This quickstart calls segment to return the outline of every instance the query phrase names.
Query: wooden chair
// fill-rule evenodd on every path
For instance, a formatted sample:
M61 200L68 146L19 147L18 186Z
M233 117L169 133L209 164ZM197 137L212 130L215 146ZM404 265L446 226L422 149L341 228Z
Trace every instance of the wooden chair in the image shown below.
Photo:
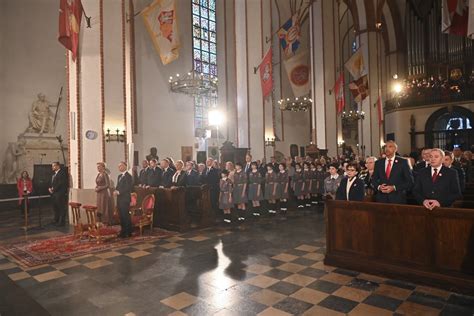
M86 205L82 207L86 213L89 231L89 239L96 238L98 244L104 239L110 239L117 238L118 234L118 231L112 227L103 225L100 221L97 220L97 206Z
M69 205L71 207L72 211L72 221L74 229L74 237L75 239L78 235L80 239L86 231L87 233L88 231L88 224L81 223L81 214L80 209L82 204L80 203L74 202L70 202Z
M140 233L140 237L142 234L144 226L150 225L150 230L154 229L153 228L153 217L155 202L155 196L152 194L147 194L143 199L140 208L135 207L131 207L130 209L132 225L134 227L139 227Z

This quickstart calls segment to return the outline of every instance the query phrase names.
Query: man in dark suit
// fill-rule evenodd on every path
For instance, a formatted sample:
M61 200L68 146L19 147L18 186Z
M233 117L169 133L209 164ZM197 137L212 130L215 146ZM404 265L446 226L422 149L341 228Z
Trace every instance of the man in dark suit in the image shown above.
M212 166L214 162L212 158L208 158L206 162L205 177L205 182L209 187L210 193L211 205L214 210L218 210L219 208L219 193L220 171Z
M385 158L376 160L372 183L374 190L378 192L375 196L377 202L388 203L405 204L407 191L409 191L412 187L414 182L411 170L408 161L405 159L395 155L398 147L394 141L387 141L385 148Z
M61 168L59 162L52 162L52 168L53 174L51 180L51 185L49 189L48 189L51 195L52 203L54 211L54 219L53 224L57 226L65 226L66 212L67 204L68 182L68 176L65 170Z
M416 176L417 173L421 170L430 166L430 157L431 149L429 148L424 148L421 153L422 158L423 159L414 165L416 166L413 166L413 174Z
M152 159L149 163L150 165L147 171L147 173L146 188L153 187L157 187L161 186L162 180L162 169L161 169L157 166L157 162L158 163L156 159Z
M271 159L270 164L271 165L274 172L279 172L278 162L277 164L276 159L273 155L270 159Z
M246 162L245 161L244 172L248 174L247 175L251 172L251 168L252 156L249 154L247 154L245 158Z
M446 151L445 150L445 155L443 161L443 165L444 167L453 169L457 172L458 176L458 179L460 187L461 193L464 192L465 188L465 173L463 169L457 165L453 164L454 157L452 152Z
M444 167L442 164L444 157L444 152L440 149L435 148L431 151L430 166L432 167L421 170L416 179L415 185L413 189L413 193L418 203L431 210L437 207L451 207L455 200L461 197L461 193L457 173L454 169Z
M147 160L143 160L142 163L142 168L139 173L138 176L138 184L142 186L146 185L147 183L147 173L149 169L149 163Z
M192 161L188 161L187 163L186 161L186 186L198 186L202 183L200 183L199 174L194 168L194 164Z
M119 174L116 186L114 193L117 197L117 207L120 215L121 231L119 235L120 238L124 238L132 236L132 227L131 218L129 212L131 199L131 195L133 188L133 180L131 175L127 171L127 166L125 162L120 162L118 167L120 174Z
M469 170L471 167L471 161L463 157L463 153L461 149L462 148L456 147L453 150L454 160L452 164L463 169L466 179L465 177L466 182L470 181L472 180L468 178Z
M160 161L160 166L163 171L162 174L161 184L160 187L163 188L170 188L172 185L172 179L174 174L174 170L170 168L168 159L164 159Z

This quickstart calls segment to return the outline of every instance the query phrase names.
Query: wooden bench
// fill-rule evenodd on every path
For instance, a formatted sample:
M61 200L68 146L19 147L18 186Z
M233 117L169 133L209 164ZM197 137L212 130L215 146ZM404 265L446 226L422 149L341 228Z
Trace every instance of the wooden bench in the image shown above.
M326 228L327 246L325 264L422 283L465 293L474 293L474 210L454 208L440 208L430 211L420 206L359 202L335 201L326 201Z
M215 216L210 204L209 190L207 185L202 186L190 187L187 188L181 187L169 189L163 188L150 188L146 189L136 186L135 191L137 194L137 203L140 204L143 197L149 194L155 194L155 201L154 226L176 231L186 231L192 228L204 228L214 225L215 221ZM198 220L193 227L193 214Z

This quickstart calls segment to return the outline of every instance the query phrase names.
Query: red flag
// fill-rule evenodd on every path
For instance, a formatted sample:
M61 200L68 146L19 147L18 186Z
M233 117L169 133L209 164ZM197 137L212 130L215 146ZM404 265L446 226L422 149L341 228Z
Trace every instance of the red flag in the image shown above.
M77 53L79 42L79 34L81 21L83 10L81 0L60 0L59 28L59 33L58 40L64 47L72 52L72 57L74 61L77 57Z
M335 83L335 85L333 89L335 95L336 107L337 114L341 114L343 111L345 106L344 89L344 74L342 71Z
M378 96L377 102L378 118L379 125L382 125L383 120L384 122L383 111L383 107L382 103L381 96Z
M271 94L273 86L272 73L272 49L270 48L264 57L259 67L260 75L262 90L262 94L264 98Z
M442 32L452 34L463 36L467 36L468 30L469 9L468 0L442 0Z

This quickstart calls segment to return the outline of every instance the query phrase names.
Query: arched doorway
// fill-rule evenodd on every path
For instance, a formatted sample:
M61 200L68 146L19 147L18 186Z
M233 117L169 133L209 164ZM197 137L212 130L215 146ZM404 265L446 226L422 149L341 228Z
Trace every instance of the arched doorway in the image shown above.
M435 111L428 119L425 126L425 145L431 148L439 148L447 150L451 150L455 147L460 147L464 150L470 149L470 148L474 143L474 132L473 128L474 122L474 117L473 112L466 108L458 106L449 106Z

